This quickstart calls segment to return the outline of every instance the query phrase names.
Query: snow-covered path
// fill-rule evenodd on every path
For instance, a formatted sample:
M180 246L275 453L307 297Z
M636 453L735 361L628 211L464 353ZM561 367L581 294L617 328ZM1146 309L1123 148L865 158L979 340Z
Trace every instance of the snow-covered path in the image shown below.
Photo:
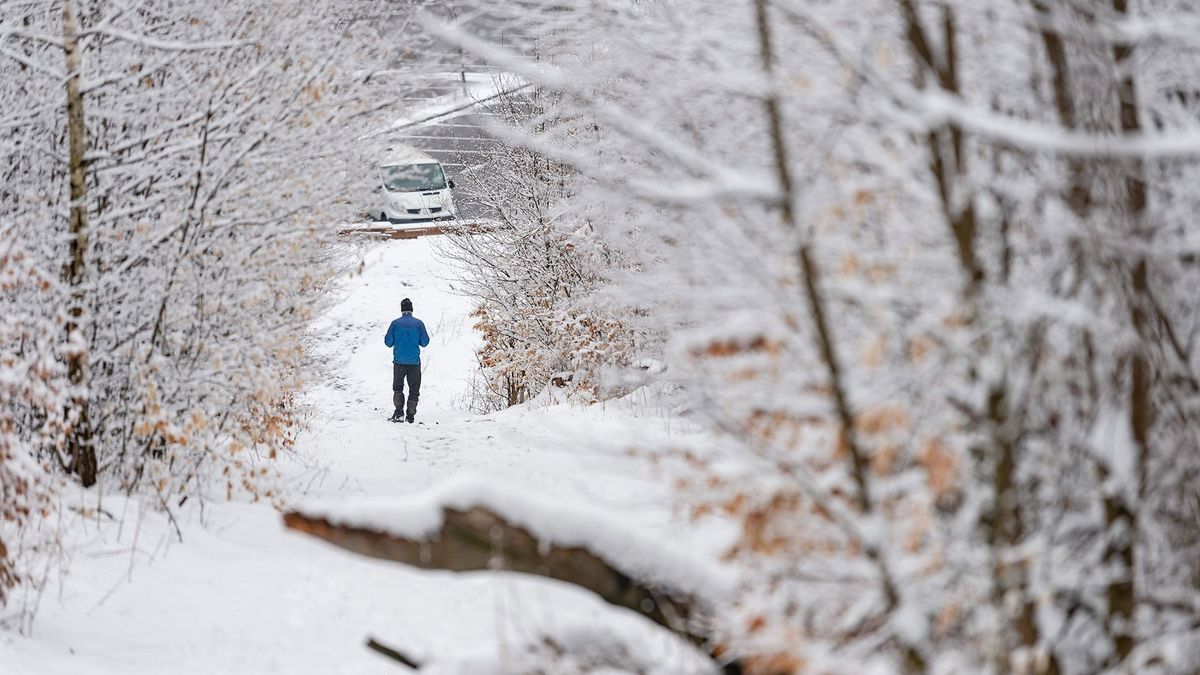
M545 494L634 510L655 523L663 515L662 488L646 474L644 465L626 456L622 435L631 443L662 425L662 419L624 420L616 429L604 411L557 409L552 412L517 410L482 417L464 412L462 400L467 391L479 335L472 328L470 300L453 292L451 270L440 264L433 250L435 239L382 242L367 255L363 275L349 280L343 301L316 326L334 375L315 389L311 398L316 409L312 428L300 448L315 462L328 464L328 472L310 490L315 493L398 495L419 491L462 471L485 476ZM419 424L390 424L385 419L391 412L391 353L382 343L388 322L399 314L399 300L410 296L431 335L431 344L424 352Z
M90 544L71 563L68 575L47 593L31 638L0 634L0 673L48 675L60 673L158 674L163 673L396 673L404 670L361 646L369 634L418 656L448 665L472 654L504 664L508 653L552 625L556 631L598 626L643 639L649 631L641 619L613 612L589 595L554 582L506 575L422 572L349 554L283 528L278 512L264 504L209 504L201 526L198 513L182 524L184 543L174 542L171 526L157 513L136 514L135 507L114 498L105 503L108 511L126 509L127 525L93 527ZM343 299L319 322L314 337L328 367L327 377L309 393L313 425L284 469L295 499L324 501L409 494L466 472L554 499L584 501L614 510L633 523L668 538L675 534L666 489L626 448L677 432L659 416L633 417L602 409L514 410L478 417L460 410L478 337L471 327L469 300L453 293L448 269L439 264L429 239L382 242L367 252L363 272L345 281ZM382 335L403 297L410 297L431 332L417 425L389 424L391 368ZM482 666L459 665L448 672L480 673Z

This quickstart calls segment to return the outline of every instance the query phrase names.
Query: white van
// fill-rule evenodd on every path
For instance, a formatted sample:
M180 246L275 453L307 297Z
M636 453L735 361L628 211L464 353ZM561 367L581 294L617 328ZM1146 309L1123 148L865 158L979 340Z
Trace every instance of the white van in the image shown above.
M451 192L455 186L453 181L447 178L440 162L411 146L401 145L389 148L377 164L379 181L377 188L380 197L370 214L372 218L392 222L454 219L457 215Z

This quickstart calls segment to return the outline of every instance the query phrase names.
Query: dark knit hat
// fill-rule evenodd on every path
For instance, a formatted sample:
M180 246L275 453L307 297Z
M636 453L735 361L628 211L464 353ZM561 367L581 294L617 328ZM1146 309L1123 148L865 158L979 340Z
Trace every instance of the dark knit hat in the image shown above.
M408 298L404 298L401 302L401 308L402 312L413 312L413 305L412 301Z

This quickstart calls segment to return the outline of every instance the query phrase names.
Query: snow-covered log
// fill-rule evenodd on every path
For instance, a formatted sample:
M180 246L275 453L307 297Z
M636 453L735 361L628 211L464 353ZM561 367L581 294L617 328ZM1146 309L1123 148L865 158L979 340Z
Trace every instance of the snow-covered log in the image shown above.
M284 514L285 525L363 555L404 563L418 568L457 571L503 570L548 577L588 589L612 605L632 610L701 647L712 648L707 620L729 587L729 579L720 570L681 554L647 537L629 531L628 525L590 509L541 500L511 490L499 489L480 480L460 480L418 498L382 501L358 501L334 506L303 508Z
M697 610L695 598L672 588L660 588L637 579L587 547L545 545L532 533L490 509L478 506L467 510L444 508L441 528L428 537L414 538L399 536L374 528L335 523L326 518L293 512L284 515L288 527L322 538L338 546L367 556L396 561L421 568L455 571L503 570L546 576L586 588L612 604L633 610L670 629L702 642L704 638L685 626Z

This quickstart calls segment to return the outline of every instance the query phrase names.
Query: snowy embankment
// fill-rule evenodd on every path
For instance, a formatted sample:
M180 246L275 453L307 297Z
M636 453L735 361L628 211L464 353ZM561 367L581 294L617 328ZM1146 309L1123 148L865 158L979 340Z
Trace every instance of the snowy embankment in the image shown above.
M548 635L560 646L655 655L656 672L690 672L702 666L694 651L631 613L614 610L590 594L557 582L509 574L425 572L358 556L284 529L279 513L267 504L213 503L184 513L178 524L183 540L158 512L112 496L101 504L115 519L88 520L76 528L81 540L66 576L49 584L32 636L0 636L0 672L13 675L205 673L396 673L403 668L362 647L369 634L429 663L425 672L482 674L518 670L529 645ZM562 504L564 513L603 511L637 532L617 550L636 557L649 540L685 558L711 558L715 541L698 539L671 514L669 490L629 448L663 446L687 432L678 422L625 403L609 407L516 409L482 417L462 412L478 338L471 326L470 301L453 293L449 272L432 253L434 239L378 243L366 255L362 273L345 280L340 304L318 323L311 338L325 368L307 396L312 426L282 465L291 504L316 503L354 511L356 503L411 499L430 489L444 497L465 488L434 488L464 473L486 477L483 497L512 506L508 493L537 494L536 505ZM418 425L389 424L391 362L381 336L403 297L410 297L433 337L426 357ZM395 527L427 527L428 522L413 520ZM630 656L629 669L646 666Z
M514 74L493 72L467 72L463 73L446 73L429 75L430 79L442 82L461 82L461 88L444 95L433 98L426 102L416 111L393 121L387 130L393 132L437 121L446 121L471 112L478 106L500 97L520 91L530 86L525 80Z

